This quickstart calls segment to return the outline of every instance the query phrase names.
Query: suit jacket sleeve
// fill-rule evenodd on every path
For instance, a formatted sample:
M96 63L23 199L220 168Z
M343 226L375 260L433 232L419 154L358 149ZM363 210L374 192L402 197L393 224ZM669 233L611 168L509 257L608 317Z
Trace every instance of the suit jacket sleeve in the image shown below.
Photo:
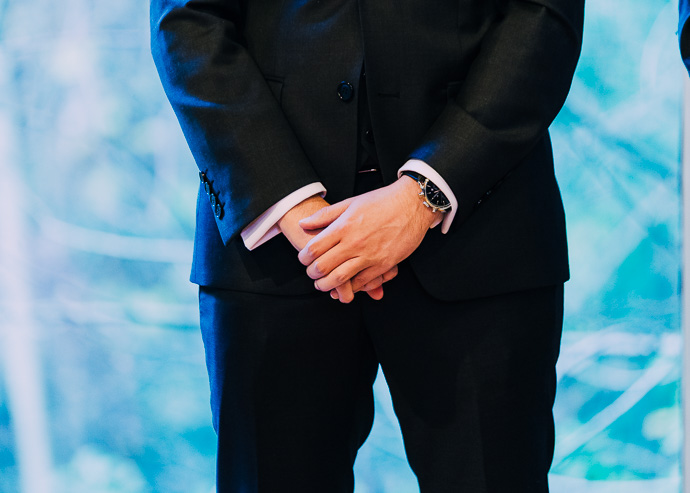
M681 54L686 67L690 72L690 26L688 26L688 21L690 18L690 2L687 0L680 0L679 5L679 26L678 31Z
M226 244L248 224L274 204L297 189L320 180L303 151L262 73L243 44L241 28L243 22L240 2L236 0L151 0L151 43L152 53L166 93L178 118L199 169L205 173L222 207L221 217L216 219L221 237Z
M478 201L513 169L545 135L549 126L561 108L568 93L581 48L584 11L584 0L506 0L501 3L502 15L494 22L483 39L481 47L456 95L447 105L410 157L427 162L447 181L459 203L454 225L460 223L470 215Z

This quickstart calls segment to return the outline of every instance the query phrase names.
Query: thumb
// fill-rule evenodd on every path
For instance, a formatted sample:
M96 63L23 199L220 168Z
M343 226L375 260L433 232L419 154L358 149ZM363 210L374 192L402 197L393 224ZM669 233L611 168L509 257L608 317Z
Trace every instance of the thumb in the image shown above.
M324 207L312 215L301 220L299 222L300 227L304 230L312 230L325 228L337 219L348 207L352 199L348 199L332 205Z

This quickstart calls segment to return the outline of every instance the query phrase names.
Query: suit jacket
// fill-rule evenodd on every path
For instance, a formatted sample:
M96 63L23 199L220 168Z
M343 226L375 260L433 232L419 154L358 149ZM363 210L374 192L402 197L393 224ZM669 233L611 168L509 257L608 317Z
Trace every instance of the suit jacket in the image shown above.
M686 67L690 72L690 30L687 29L687 24L690 17L690 0L680 0L679 5L679 24L678 31L681 54Z
M330 203L353 195L358 142L357 104L338 96L339 83L348 81L357 96L360 72L365 63L370 114L384 183L395 181L398 168L410 157L424 160L442 175L458 199L457 215L447 235L432 229L409 261L426 290L440 299L462 299L563 282L569 277L563 207L555 178L548 128L566 99L581 47L584 0L151 0L152 52L164 86L201 173L192 281L205 285L264 293L296 294L313 292L313 286L287 240L281 236L250 252L241 244L240 231L273 204L300 187L319 180L326 186Z

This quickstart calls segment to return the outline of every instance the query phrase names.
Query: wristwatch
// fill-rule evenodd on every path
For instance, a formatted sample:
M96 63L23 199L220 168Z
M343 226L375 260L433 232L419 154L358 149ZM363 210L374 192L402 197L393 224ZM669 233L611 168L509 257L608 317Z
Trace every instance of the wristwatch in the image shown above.
M432 209L432 213L439 211L444 213L451 208L451 203L442 191L432 182L427 178L418 173L409 171L405 171L401 174L408 176L416 181L420 187L419 197L422 197L424 205Z

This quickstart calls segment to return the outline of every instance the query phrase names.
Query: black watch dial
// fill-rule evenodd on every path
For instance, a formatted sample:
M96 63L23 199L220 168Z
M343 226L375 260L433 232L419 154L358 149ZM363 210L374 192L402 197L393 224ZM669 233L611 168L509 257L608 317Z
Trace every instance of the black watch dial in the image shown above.
M436 185L429 181L428 181L426 185L425 192L426 197L429 202L435 207L439 209L445 209L451 204L445 195Z

